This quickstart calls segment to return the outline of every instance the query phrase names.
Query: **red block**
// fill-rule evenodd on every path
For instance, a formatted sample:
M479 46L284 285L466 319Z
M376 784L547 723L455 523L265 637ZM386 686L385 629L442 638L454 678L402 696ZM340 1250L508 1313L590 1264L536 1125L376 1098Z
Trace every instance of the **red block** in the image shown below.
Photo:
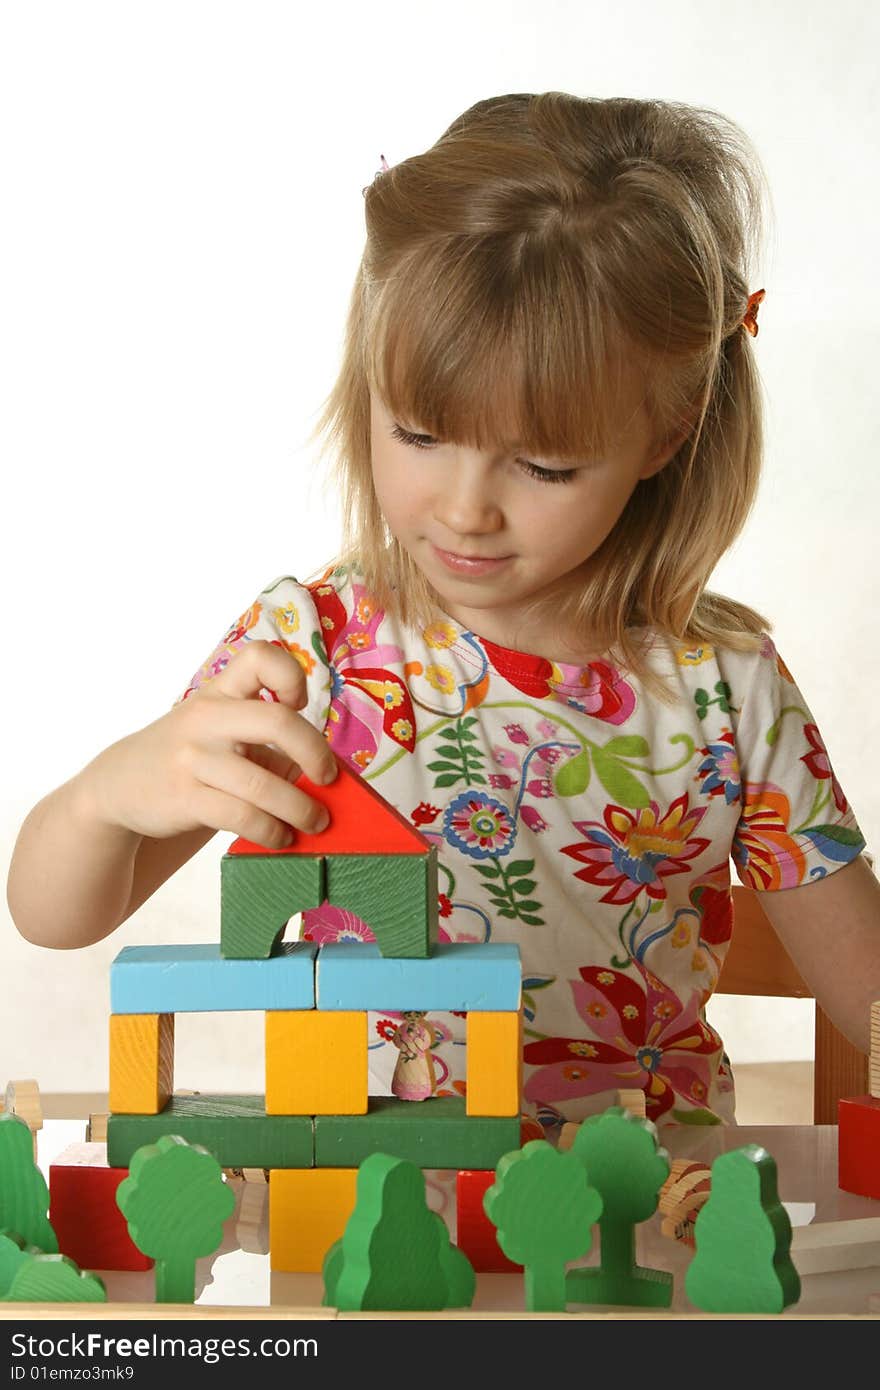
M240 837L233 841L227 852L231 854L307 854L427 854L433 844L369 783L337 758L338 772L334 782L318 787L302 772L294 784L324 806L329 811L330 823L325 830L315 833L296 831L294 844L279 850L271 850Z
M838 1100L838 1178L840 1189L871 1198L880 1199L880 1099L866 1095Z
M107 1164L105 1143L81 1143L70 1145L49 1168L50 1207L49 1220L58 1240L60 1253L71 1258L84 1270L122 1270L143 1271L153 1267L153 1260L141 1253L131 1239L125 1218L116 1203L116 1189L128 1175L128 1168L112 1168Z
M456 1178L457 1204L457 1246L468 1257L476 1273L487 1272L521 1273L524 1267L510 1261L498 1245L495 1227L486 1214L483 1205L483 1195L495 1182L495 1170L459 1170Z

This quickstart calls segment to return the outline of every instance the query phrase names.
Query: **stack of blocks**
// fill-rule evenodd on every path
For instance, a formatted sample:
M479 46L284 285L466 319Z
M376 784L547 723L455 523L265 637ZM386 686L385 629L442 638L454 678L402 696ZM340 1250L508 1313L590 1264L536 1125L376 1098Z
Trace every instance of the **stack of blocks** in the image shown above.
M330 826L318 835L300 834L291 848L273 852L239 838L221 860L221 937L219 945L131 946L122 950L111 965L110 1085L106 1163L117 1177L139 1147L171 1132L208 1149L224 1167L269 1169L270 1264L274 1270L316 1272L353 1211L358 1164L375 1150L430 1168L464 1169L473 1181L488 1181L499 1158L520 1145L522 1027L520 958L517 946L499 943L438 943L437 850L371 787L341 764L334 783L319 788L303 775L297 783L330 811ZM368 1011L445 1010L466 1013L467 1096L434 1097L421 1103L368 1094ZM265 1095L173 1095L175 1014L182 1012L262 1010L265 1014ZM284 929L291 916L327 902L350 911L372 928L376 944L284 942Z

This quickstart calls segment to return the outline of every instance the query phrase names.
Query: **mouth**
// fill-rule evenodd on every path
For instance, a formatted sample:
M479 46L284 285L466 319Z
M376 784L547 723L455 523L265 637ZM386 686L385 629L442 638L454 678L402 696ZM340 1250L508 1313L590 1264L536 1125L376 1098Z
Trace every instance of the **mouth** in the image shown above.
M513 558L512 556L487 557L470 555L462 555L444 550L432 543L432 548L439 559L450 569L458 573L469 574L481 574L496 570Z

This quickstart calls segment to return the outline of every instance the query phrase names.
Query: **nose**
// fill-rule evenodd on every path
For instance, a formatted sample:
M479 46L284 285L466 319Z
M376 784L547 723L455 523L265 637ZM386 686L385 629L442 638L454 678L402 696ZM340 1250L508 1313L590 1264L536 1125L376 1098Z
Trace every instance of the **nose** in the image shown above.
M435 504L435 517L449 541L463 540L469 536L492 534L503 528L503 514L496 484L485 464L461 456L453 464L444 480L443 490Z

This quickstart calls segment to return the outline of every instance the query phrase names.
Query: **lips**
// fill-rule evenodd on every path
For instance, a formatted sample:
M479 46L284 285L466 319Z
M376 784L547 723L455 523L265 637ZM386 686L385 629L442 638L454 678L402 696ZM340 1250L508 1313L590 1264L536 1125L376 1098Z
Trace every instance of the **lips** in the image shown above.
M488 573L499 568L511 559L511 556L490 557L466 556L443 550L432 543L432 547L436 555L448 569L461 574L471 574L476 575Z

